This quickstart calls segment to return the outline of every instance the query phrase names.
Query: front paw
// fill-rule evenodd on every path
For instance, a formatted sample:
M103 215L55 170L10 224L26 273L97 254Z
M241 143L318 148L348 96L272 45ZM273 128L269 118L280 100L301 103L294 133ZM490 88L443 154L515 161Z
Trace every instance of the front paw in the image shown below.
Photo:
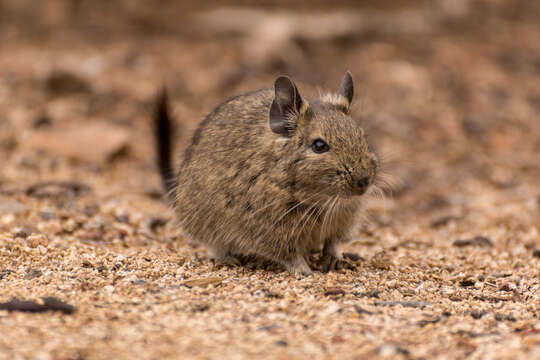
M340 270L343 266L343 258L341 250L339 246L335 243L327 242L323 248L321 261L322 263L322 272L328 272L334 270Z
M354 270L359 262L366 260L357 254L353 253L343 253L342 258L339 258L333 255L329 254L323 254L321 259L322 269L323 272L326 272L343 269Z
M325 254L327 255L323 255L322 262L322 271L326 273L327 272L335 270L338 270L342 268L342 260L335 256L330 254Z

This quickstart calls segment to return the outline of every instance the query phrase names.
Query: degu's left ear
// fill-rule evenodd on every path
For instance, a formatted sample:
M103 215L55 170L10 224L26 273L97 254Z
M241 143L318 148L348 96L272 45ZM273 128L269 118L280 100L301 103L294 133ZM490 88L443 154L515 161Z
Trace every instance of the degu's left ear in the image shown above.
M294 82L288 76L281 76L276 79L274 86L275 90L275 97L271 106L269 116L269 123L271 130L275 133L288 137L292 136L294 131L298 126L298 122L307 107L307 102L303 100Z
M347 109L351 104L353 99L354 93L354 86L352 77L351 72L347 71L343 79L340 87L338 92L339 96L340 94L348 103Z

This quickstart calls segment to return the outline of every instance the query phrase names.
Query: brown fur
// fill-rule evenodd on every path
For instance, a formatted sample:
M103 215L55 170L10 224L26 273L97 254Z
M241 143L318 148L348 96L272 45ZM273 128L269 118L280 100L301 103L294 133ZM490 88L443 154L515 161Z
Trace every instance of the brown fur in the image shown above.
M175 210L178 221L185 235L208 246L212 257L219 261L236 262L235 254L255 254L282 264L292 273L310 274L311 270L305 258L313 251L323 249L327 269L335 268L336 260L341 259L340 245L348 240L360 203L356 183L358 177L367 176L372 183L377 167L377 159L367 143L362 129L348 113L350 102L344 95L325 96L319 100L303 101L297 111L286 113L291 133L286 136L272 131L269 126L269 110L276 96L273 89L263 89L232 98L217 107L199 126L186 150L176 179ZM324 139L331 149L321 155L312 151L312 142L318 138Z

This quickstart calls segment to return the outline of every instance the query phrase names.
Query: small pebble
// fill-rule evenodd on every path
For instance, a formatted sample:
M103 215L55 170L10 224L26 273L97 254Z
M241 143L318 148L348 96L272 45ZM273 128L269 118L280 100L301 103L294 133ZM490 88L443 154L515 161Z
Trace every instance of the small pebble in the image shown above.
M343 289L335 287L330 287L332 288L328 288L323 295L328 296L345 295L345 291Z
M42 234L34 234L29 236L25 239L29 247L33 248L37 248L39 245L46 246L48 245L48 237Z

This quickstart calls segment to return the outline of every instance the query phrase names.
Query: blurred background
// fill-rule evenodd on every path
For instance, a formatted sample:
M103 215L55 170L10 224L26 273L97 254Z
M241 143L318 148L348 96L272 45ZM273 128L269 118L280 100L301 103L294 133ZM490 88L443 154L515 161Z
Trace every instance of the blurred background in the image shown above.
M7 194L39 180L77 179L93 185L95 191L106 195L147 194L155 200L160 190L154 164L150 120L154 94L165 84L169 88L177 121L182 125L178 143L181 148L196 125L216 104L237 93L271 85L278 74L292 75L304 96L317 96L320 92L336 90L346 69L353 73L357 90L353 113L365 124L370 137L385 160L387 171L394 177L393 188L385 201L373 201L375 223L381 227L397 221L416 221L443 226L452 221L478 221L492 217L487 226L518 217L520 222L538 226L540 194L540 2L527 0L345 1L189 1L1 0L0 5L0 160L3 165L0 175L0 189Z

